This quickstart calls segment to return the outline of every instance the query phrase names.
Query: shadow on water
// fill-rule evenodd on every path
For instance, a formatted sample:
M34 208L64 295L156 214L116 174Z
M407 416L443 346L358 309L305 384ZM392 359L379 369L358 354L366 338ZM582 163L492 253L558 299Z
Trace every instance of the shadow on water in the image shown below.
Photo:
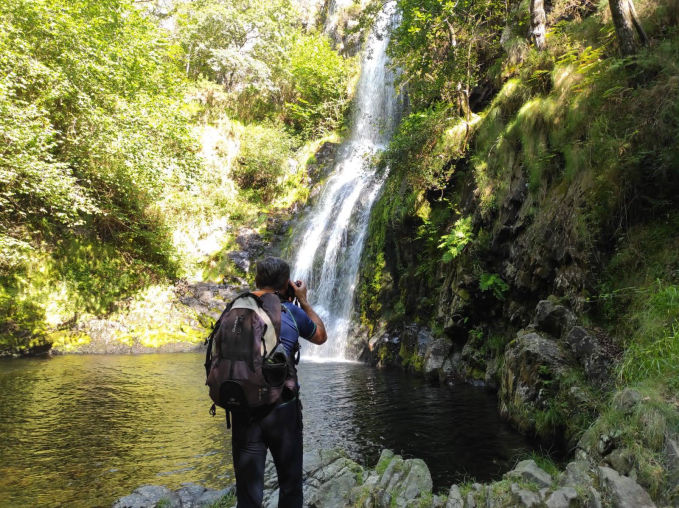
M162 484L175 489L189 481L215 488L233 483L229 436L222 417L211 418L208 413L210 403L204 383L203 357L199 354L158 354L134 356L69 356L44 359L0 360L0 506L110 506L113 500L144 484ZM301 363L300 368L304 414L305 449L341 447L360 462L372 466L385 446L407 457L422 457L431 468L436 488L445 488L461 478L491 479L498 476L512 465L517 456L530 450L527 442L498 418L495 398L481 389L461 386L451 390L434 386L395 371L380 371L354 363Z
M302 386L305 418L305 441L327 447L339 442L356 460L374 466L382 449L389 448L406 457L424 458L432 473L435 489L448 487L451 483L471 478L481 481L497 478L513 466L517 459L532 450L528 440L513 430L498 414L496 397L482 388L460 385L450 389L438 387L399 371L381 371L354 364L304 364L300 365L300 382ZM333 423L322 424L325 419Z

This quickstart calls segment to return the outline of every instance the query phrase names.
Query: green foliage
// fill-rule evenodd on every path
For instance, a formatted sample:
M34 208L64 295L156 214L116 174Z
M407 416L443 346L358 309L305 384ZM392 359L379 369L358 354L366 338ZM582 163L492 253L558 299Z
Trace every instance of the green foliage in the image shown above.
M299 13L291 0L238 0L231 2L219 0L201 0L182 4L178 7L176 39L180 48L177 63L189 78L205 79L222 85L221 97L229 113L246 122L269 120L282 121L307 137L336 129L343 122L350 98L350 83L356 69L356 60L344 58L332 49L330 41L326 35L316 31L302 32L298 26Z
M443 263L448 263L460 255L464 249L474 238L471 220L473 219L469 216L458 219L454 225L450 233L441 237L442 242L437 246L444 251L442 258Z
M443 187L450 177L454 167L446 167L447 160L440 152L435 150L446 127L452 121L449 117L449 108L445 106L437 106L410 114L402 120L387 149L381 156L380 161L381 166L390 168L400 173L402 171L409 182L417 190Z
M231 175L242 189L254 189L261 195L264 200L269 200L273 195L275 190L280 183L280 179L286 170L286 167L292 146L292 139L283 131L279 128L254 125L244 130L240 139L241 145L236 163L232 169Z
M658 282L654 292L647 297L646 302L639 312L634 315L635 320L639 323L639 329L628 345L623 362L620 367L620 377L627 382L637 382L648 378L659 379L665 379L672 388L679 390L679 285L664 285Z
M500 37L505 20L506 4L495 0L462 0L457 2L433 0L399 0L397 4L402 14L402 19L390 43L390 54L395 64L403 70L401 82L407 84L416 111L440 101L454 103L464 101L483 73L483 67L500 55Z
M491 291L498 300L504 300L506 291L508 291L509 287L497 273L484 273L480 274L479 287L483 291Z
M349 103L350 95L349 84L354 68L351 61L344 58L332 49L328 37L318 32L296 36L290 52L289 74L293 90L285 105L285 119L298 131L308 134L318 135L340 127Z
M196 78L203 77L224 85L228 91L241 90L246 94L256 96L258 100L265 101L280 92L276 74L285 57L285 52L294 28L296 13L290 0L239 0L226 2L218 0L199 0L180 4L177 13L177 37L182 53L178 63L189 77Z

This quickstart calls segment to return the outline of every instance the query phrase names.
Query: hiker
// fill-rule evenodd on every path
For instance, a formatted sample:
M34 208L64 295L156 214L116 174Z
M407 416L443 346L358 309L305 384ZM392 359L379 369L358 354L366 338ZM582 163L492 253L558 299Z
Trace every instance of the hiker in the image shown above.
M286 390L280 400L269 406L258 408L250 413L233 413L232 430L232 444L233 462L236 476L238 508L258 507L262 506L265 461L267 448L271 451L277 471L279 487L279 507L301 508L303 502L302 485L302 407L299 398L299 387L295 374L294 391ZM293 358L299 347L298 342L299 336L317 345L324 344L327 338L324 324L307 300L307 285L302 281L291 281L289 264L280 258L268 257L257 262L255 282L258 290L252 292L259 297L268 292L278 295L282 302L280 329L280 340L289 358ZM291 303L295 297L300 307Z

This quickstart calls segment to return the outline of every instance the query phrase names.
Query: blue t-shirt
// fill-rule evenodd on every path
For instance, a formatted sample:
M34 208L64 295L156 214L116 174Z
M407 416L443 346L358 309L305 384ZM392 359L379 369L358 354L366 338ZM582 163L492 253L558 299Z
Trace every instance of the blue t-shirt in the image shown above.
M288 302L283 303L284 310L281 315L281 328L280 339L288 355L292 355L299 337L309 339L316 333L316 325L303 310L292 303Z

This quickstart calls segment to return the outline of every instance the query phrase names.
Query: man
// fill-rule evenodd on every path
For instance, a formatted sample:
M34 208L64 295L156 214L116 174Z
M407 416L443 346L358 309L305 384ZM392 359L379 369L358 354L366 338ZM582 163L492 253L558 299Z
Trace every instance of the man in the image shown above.
M266 407L249 415L233 413L232 444L233 460L236 476L238 508L258 507L262 506L264 472L267 447L271 451L277 472L279 485L279 508L301 508L303 503L302 486L302 429L301 406L297 393L280 401L272 407ZM327 340L324 324L307 300L307 286L303 281L290 281L290 267L283 259L268 257L257 262L255 282L258 289L254 293L259 296L267 292L278 294L283 301L280 340L289 356L295 355L299 336L319 346ZM289 288L293 289L300 307L286 300Z

